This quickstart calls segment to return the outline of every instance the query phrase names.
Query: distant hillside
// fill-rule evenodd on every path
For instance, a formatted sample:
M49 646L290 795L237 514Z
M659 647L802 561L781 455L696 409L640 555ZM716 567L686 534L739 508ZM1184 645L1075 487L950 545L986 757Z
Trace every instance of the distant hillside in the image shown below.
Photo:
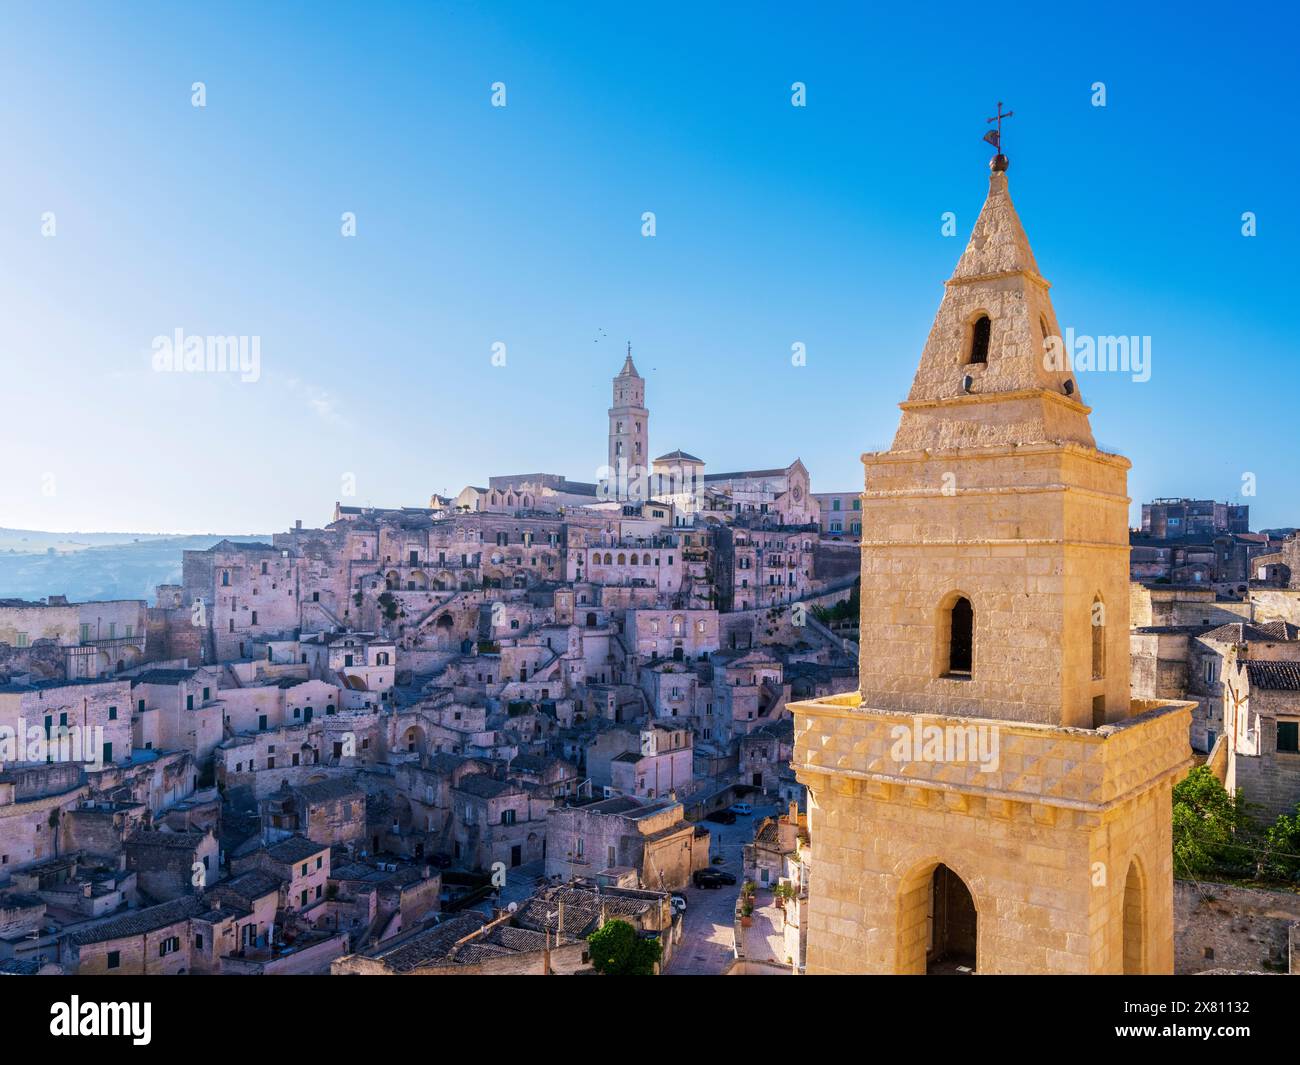
M225 538L244 540L254 539L270 541L270 534L210 534L186 536L140 533L58 533L0 528L0 598L42 599L51 594L62 594L72 601L104 600L124 598L153 600L156 584L181 582L182 551L205 549Z

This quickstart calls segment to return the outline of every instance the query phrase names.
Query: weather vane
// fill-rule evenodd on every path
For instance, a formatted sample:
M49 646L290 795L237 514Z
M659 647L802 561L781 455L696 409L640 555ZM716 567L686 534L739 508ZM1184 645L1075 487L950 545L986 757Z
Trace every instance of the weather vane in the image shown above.
M995 147L997 154L990 163L991 170L999 171L1006 171L1009 165L1009 161L1002 151L1002 139L1001 126L1002 120L1013 116L1013 112L1002 112L1003 101L998 101L996 115L987 119L987 123L997 122L997 130L988 130L982 139Z

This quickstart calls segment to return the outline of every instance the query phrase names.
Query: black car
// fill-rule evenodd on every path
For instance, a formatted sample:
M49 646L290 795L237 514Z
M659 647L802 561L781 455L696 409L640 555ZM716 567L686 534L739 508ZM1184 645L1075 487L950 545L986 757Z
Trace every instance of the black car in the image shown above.
M707 871L719 879L722 884L727 885L734 885L738 882L735 875L721 870L713 869Z
M726 882L723 878L724 874L711 870L697 870L693 875L693 882L697 888L708 889L717 889L723 886ZM734 884L734 876L731 880Z
M736 814L727 809L722 809L708 814L705 819L712 822L729 825L735 823L737 819Z

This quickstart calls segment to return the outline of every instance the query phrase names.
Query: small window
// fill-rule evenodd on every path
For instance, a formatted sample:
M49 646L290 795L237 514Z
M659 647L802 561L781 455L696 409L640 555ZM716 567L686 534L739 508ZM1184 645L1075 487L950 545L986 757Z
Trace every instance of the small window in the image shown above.
M1278 752L1300 753L1300 721L1290 721L1278 720L1277 725L1277 748Z
M110 951L107 955L106 967L109 969L116 969L120 967L120 951Z
M991 330L991 322L987 315L982 315L973 323L969 363L987 364Z
M973 648L973 607L966 597L958 597L949 610L948 659L946 673L953 675L969 677L972 670Z
M1091 674L1093 680L1100 680L1105 678L1105 609L1101 596L1096 596L1093 601L1090 615L1091 635Z

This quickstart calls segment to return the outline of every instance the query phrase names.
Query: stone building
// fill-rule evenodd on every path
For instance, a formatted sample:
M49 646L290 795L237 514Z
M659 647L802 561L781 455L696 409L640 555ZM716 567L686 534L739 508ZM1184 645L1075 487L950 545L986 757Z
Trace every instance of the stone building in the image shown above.
M609 493L610 498L623 499L635 496L629 489L629 483L646 477L649 471L650 457L648 446L648 432L649 412L645 405L645 383L633 365L630 342L627 355L623 368L613 381L613 404L608 411L609 431L607 471L604 476L610 480L613 491Z
M637 609L626 611L624 621L624 643L641 664L660 658L688 662L707 657L720 648L717 611L711 610L659 610Z
M1097 450L1073 372L1052 359L1051 338L1061 335L1047 290L1007 191L1006 160L999 155L973 235L946 287L890 451L864 455L860 691L794 705L797 777L809 788L809 825L816 852L806 914L808 973L1170 973L1173 965L1170 789L1190 763L1188 703L1130 699L1126 459Z
M715 530L715 555L718 609L724 611L761 609L792 602L806 596L812 584L817 532L815 525L770 525L751 522Z
M498 861L511 868L542 859L544 853L546 813L554 801L543 789L509 780L500 780L485 774L473 774L462 777L452 789L452 814L449 825L452 855L469 869L487 870Z
M786 704L783 663L773 652L762 647L742 650L718 652L711 660L713 672L712 689L714 708L713 719L717 726L717 737L730 740L777 721L781 716Z
M593 971L586 939L609 918L628 922L642 935L659 939L665 961L672 956L675 928L670 894L575 883L543 889L515 912L506 912L491 920L473 910L451 916L435 926L417 929L397 938L333 962L330 972L337 975L412 975L425 976L574 974Z
M40 603L0 598L0 673L32 674L39 679L79 679L103 677L133 667L147 659L148 619L144 600L123 600L71 603L57 594Z
M130 762L132 747L131 683L123 679L105 678L66 681L55 679L0 684L0 765L23 763L32 752L32 729L39 729L48 746L35 760L74 761L84 764L108 764Z
M1300 801L1300 642L1287 649L1292 652L1286 660L1239 659L1225 678L1224 736L1228 746L1225 785L1232 794L1242 794L1264 821L1270 821L1284 814L1295 814Z
M218 876L219 844L211 831L194 830L181 832L163 831L145 831L136 833L126 840L124 848L128 871L136 873L138 889L155 902L168 901L200 891Z
M280 886L281 907L293 911L305 911L324 900L326 886L331 876L331 849L328 844L315 842L303 836L293 835L238 858L231 863L232 875L256 869L276 879Z
M861 495L857 493L834 492L836 493L813 493L819 509L818 527L820 534L837 540L843 539L854 541L860 540L862 531Z
M756 828L753 842L743 847L743 877L769 890L784 879L790 882L792 870L799 864L798 851L810 845L807 814L800 811L797 805L791 803L784 814L764 818Z
M178 975L190 972L192 967L191 953L193 942L190 932L190 919L204 909L199 895L189 895L171 901L129 912L69 936L66 960L67 969L79 975Z
M1211 500L1195 500L1184 498L1160 498L1141 506L1141 531L1157 538L1170 539L1209 534L1249 532L1249 505L1221 503Z
M793 754L793 723L790 717L784 717L777 721L763 726L741 737L738 744L738 775L740 781L758 788L765 792L778 792L782 770L788 765Z
M224 706L219 697L221 670L216 666L195 668L154 668L135 675L131 680L132 729L135 747L153 750L183 750L191 752L200 763L207 763L224 734Z
M783 468L704 474L706 487L729 498L734 515L745 518L768 517L776 524L794 527L815 526L819 519L819 505L811 493L809 471L797 458L790 466Z
M366 837L366 792L347 776L336 776L292 787L286 783L277 791L259 802L264 837L269 843L299 833L316 843L333 846L364 842Z
M667 891L686 888L694 871L709 864L709 834L685 819L682 803L666 798L644 802L630 796L620 796L585 805L554 807L547 814L545 876L568 880L578 877L592 877L610 870L635 869L638 886Z

